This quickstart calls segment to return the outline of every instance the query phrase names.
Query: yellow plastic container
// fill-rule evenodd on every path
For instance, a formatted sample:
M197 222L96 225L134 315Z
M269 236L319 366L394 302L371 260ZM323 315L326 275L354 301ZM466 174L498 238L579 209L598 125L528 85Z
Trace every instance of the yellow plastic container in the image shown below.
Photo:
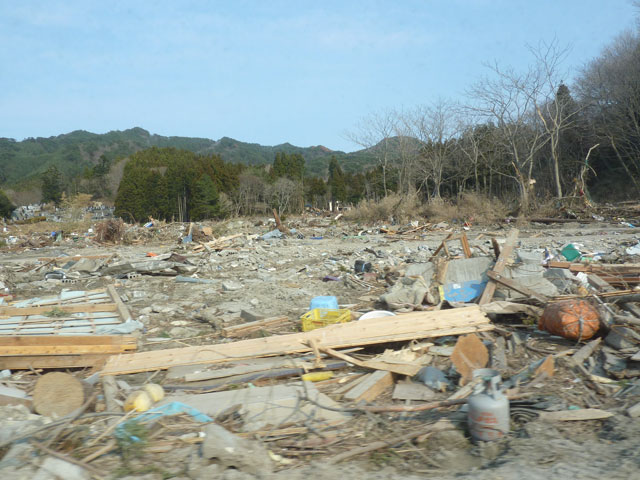
M314 309L301 316L302 331L308 331L327 326L332 324L349 322L351 319L351 312L347 309Z
M321 371L319 372L313 372L307 373L302 375L301 379L304 381L317 382L331 379L333 376L333 371Z

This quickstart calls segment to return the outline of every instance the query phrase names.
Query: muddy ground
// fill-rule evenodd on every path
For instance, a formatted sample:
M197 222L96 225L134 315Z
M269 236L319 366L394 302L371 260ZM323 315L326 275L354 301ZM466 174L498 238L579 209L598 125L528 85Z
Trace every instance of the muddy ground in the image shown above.
M463 231L448 224L406 236L382 234L377 228L308 217L290 220L287 225L297 228L305 237L263 240L258 237L273 228L267 219L236 220L215 226L220 235L245 234L220 251L193 253L194 243L181 244L182 229L172 224L144 234L136 245L99 245L83 236L40 248L7 248L0 252L0 266L16 299L57 294L62 289L88 290L116 283L118 291L135 318L145 324L138 343L141 351L225 342L221 327L245 322L252 314L267 317L286 314L292 322L261 336L299 331L297 318L308 309L310 298L321 295L336 295L341 305L360 313L383 307L376 300L387 288L385 275L398 277L410 263L426 262L449 231ZM633 381L633 376L603 387L605 392L595 393L559 359L554 376L526 386L525 393L551 397L563 407L597 407L616 414L609 419L578 422L547 423L537 420L513 424L509 437L496 443L475 445L470 441L464 425L465 415L452 408L417 414L394 414L362 415L326 434L337 440L331 446L294 452L290 439L269 440L268 449L292 461L276 464L275 478L393 478L474 479L640 478L640 419L627 416L626 409L640 401L640 391L618 396L613 395ZM196 276L212 283L178 283L174 276L150 275L119 279L112 276L81 275L71 284L43 280L43 272L20 272L44 257L115 254L114 262L170 252L181 254L197 267ZM567 243L581 244L582 252L597 253L605 263L640 263L635 257L626 254L625 249L639 242L640 230L615 222L600 222L584 224L521 224L519 248L529 250L557 249ZM257 478L240 470L203 469L197 458L197 444L157 453L143 453L124 469L118 451L98 458L91 463L108 477L147 478ZM574 343L537 331L530 318L501 316L494 321L506 331L518 331L523 341L508 354L507 376L550 353L555 354L577 347ZM348 449L401 435L407 429L429 424L447 416L461 428L358 456L338 465L329 465L325 459ZM473 226L466 232L475 255L491 254L491 236L504 237L512 225ZM3 462L6 478L33 478L41 461L30 447L23 452L19 463ZM355 260L371 262L378 279L365 281L352 275ZM150 374L123 376L131 385L143 384ZM448 358L436 357L433 364L446 368ZM389 392L376 400L376 404L391 402ZM333 385L317 387L331 397ZM153 381L169 383L162 372ZM327 276L337 277L340 281L322 281ZM461 253L454 243L451 254ZM9 226L10 233L18 234L17 228Z

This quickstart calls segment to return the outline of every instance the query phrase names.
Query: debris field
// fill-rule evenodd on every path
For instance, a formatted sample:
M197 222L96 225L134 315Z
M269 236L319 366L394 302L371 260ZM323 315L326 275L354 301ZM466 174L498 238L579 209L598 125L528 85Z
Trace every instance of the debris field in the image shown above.
M191 224L155 222L136 227L105 219L86 232L59 235L11 224L4 227L13 240L0 250L0 471L6 478L45 479L131 478L232 479L275 478L394 478L640 478L640 277L640 237L633 224L608 214L580 219L546 218L484 226L455 224L357 225L327 212L285 219L261 218ZM482 396L495 402L496 423L491 415L474 416L474 403Z

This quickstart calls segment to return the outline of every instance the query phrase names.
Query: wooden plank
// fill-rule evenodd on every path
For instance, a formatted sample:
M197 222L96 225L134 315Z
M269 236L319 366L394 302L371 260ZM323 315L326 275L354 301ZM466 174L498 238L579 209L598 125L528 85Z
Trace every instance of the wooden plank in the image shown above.
M433 400L436 396L436 392L425 385L414 382L400 382L395 385L392 398L396 400L407 400L426 401Z
M55 305L35 307L25 307L25 308L5 306L0 306L0 317L6 317L30 315L43 315L53 311L58 311L66 313L84 313L117 311L117 305L114 303L107 303L103 304L91 304L69 305ZM51 318L56 319L53 315Z
M0 347L0 357L10 356L29 355L33 356L38 355L73 355L96 354L117 354L135 350L135 346L121 345L67 345L63 346L6 346Z
M569 410L546 412L541 412L539 416L540 420L548 422L567 421L601 420L614 416L614 413L599 409L587 408L589 409Z
M390 372L382 371L376 371L368 378L346 393L344 397L345 399L353 401L357 403L361 401L370 402L376 398L387 388L393 385L393 377Z
M423 365L413 364L391 363L382 361L372 360L362 361L327 347L318 346L319 350L329 355L360 367L376 370L387 371L403 375L412 376L416 375Z
M441 243L440 245L433 254L430 258L430 261L434 259L439 253L442 249L444 249L448 257L448 250L446 245L446 241L450 239L453 235L453 233L451 233L447 235L447 236Z
M64 355L42 356L30 356L4 357L0 357L0 369L8 369L13 370L42 368L47 369L89 367L101 366L109 356L108 354L92 354L90 355Z
M457 335L494 329L489 319L477 306L437 311L413 312L392 317L373 318L340 324L336 324L307 332L244 340L224 344L197 346L136 353L124 356L113 355L108 361L102 374L119 374L158 370L180 365L223 363L236 360L308 352L312 350L307 341L315 338L321 346L332 348L344 348L451 335Z
M584 272L602 274L619 274L623 273L634 274L640 274L640 264L589 264L555 261L551 261L547 264L549 268L559 268L568 269L575 273L580 272Z
M600 292L606 292L615 290L610 284L601 278L601 277L594 273L587 274L587 280L590 285Z
M502 274L515 247L519 232L517 228L510 231L499 257L494 266L493 271L497 274ZM495 281L489 280L479 301L479 305L483 305L491 301L495 292L496 286Z
M539 302L544 304L548 302L549 298L542 294L540 294L529 288L522 285L515 280L509 279L498 273L492 270L487 272L488 278L507 287L512 290L534 299Z
M116 306L118 312L124 323L131 318L132 318L128 309L123 302L121 298L117 292L114 285L109 285L107 288L108 292Z
M589 358L600 344L603 338L597 338L589 342L583 346L575 353L571 356L570 361L575 365L582 365L587 358Z
M468 240L468 239L465 233L464 233L460 235L460 240L466 258L471 258L472 254Z
M82 259L99 259L108 258L112 256L111 254L104 254L100 255L79 255L59 257L39 257L37 261L52 261L56 262L61 261L76 261Z
M279 326L289 322L289 318L286 316L279 316L275 317L272 317L265 319L223 328L222 333L228 337L233 337L246 335L260 330L269 327Z
M360 373L349 376L347 381L334 391L332 393L335 395L340 395L350 390L363 381L372 374L367 373L367 374Z
M66 346L91 345L115 345L124 346L128 349L135 349L137 345L137 338L129 335L92 335L90 336L10 336L0 337L0 349L8 347L53 346L58 346L62 347Z

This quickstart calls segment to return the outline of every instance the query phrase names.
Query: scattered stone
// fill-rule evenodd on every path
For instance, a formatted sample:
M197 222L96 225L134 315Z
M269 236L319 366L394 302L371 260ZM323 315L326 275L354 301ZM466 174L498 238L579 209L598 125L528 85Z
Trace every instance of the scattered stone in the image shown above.
M630 417L635 418L640 417L640 403L638 403L627 409L627 413Z
M200 333L198 329L180 326L170 328L169 335L174 338L187 338L196 336Z
M237 291L242 289L243 287L241 283L232 280L228 280L223 282L222 283L222 287L224 291Z
M240 314L240 317L248 322L251 322L261 320L265 318L265 316L248 309L243 309Z
M39 470L32 478L32 480L89 480L90 476L87 471L81 467L57 458L47 457L43 462Z
M213 460L218 464L224 468L232 467L241 471L261 476L266 476L272 472L273 466L266 449L261 443L239 437L216 424L210 424L205 427L205 437L202 446L202 454L204 458Z

